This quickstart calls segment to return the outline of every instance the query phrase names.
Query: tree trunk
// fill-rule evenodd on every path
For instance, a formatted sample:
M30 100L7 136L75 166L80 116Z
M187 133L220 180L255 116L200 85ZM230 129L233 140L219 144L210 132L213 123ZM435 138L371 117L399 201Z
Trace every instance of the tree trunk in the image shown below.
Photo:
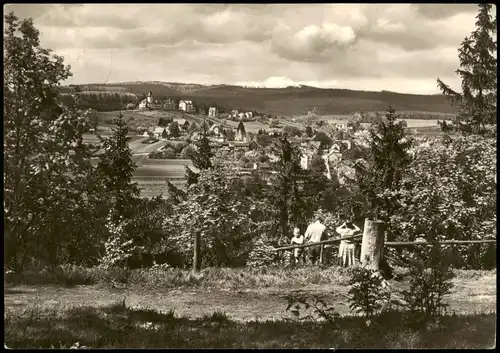
M362 239L361 254L361 264L365 265L374 270L379 271L380 269L380 264L383 258L385 225L383 221L374 221L367 218L365 220L364 230Z
M200 247L201 237L199 232L195 232L194 244L193 263L193 271L195 272L199 272L201 268L201 260Z

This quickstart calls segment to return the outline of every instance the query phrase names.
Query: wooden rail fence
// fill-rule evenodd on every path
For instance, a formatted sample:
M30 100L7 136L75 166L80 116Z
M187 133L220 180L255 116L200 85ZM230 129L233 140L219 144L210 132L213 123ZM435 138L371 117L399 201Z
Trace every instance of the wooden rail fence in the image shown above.
M306 248L321 245L320 259L320 263L323 263L323 259L324 245L329 244L335 243L339 242L343 240L355 240L363 237L365 234L358 234L350 237L330 239L314 243L308 243L300 245L292 245L280 247L275 249L277 252L296 249L297 248ZM383 247L399 247L422 246L431 246L435 244L435 243L423 241L415 241L411 242L382 242L382 252L381 256L383 256ZM445 246L450 245L462 245L475 244L492 243L496 243L496 239L489 239L485 240L477 240L461 241L459 240L441 241L436 243Z
M442 241L435 243L423 241L403 242L385 242L385 231L383 222L377 221L366 220L363 234L358 234L351 236L324 240L319 242L296 245L289 245L273 249L278 252L296 249L297 248L306 248L316 246L321 246L320 257L320 263L323 264L324 245L337 243L343 240L356 240L362 238L361 251L361 256L360 260L362 264L367 264L375 270L379 270L381 261L384 256L384 247L401 247L435 245L433 244L445 245L460 245L490 243L496 243L496 239L478 240L462 241L458 240ZM200 243L200 233L195 235L194 243L193 270L197 273L201 268Z

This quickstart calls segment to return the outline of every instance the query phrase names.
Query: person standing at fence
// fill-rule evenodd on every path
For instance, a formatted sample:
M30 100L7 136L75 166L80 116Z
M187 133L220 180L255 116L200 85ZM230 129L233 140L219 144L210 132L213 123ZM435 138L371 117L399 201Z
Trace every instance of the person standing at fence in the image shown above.
M339 261L341 266L346 267L352 266L357 263L356 254L356 243L352 240L341 240L339 247L339 251L338 255ZM341 236L341 238L353 236L360 231L360 228L354 224L350 221L343 222L343 224L336 228L336 232Z
M295 227L293 231L293 237L291 241L292 246L293 245L302 245L304 242L304 237L301 233L299 228ZM304 249L302 248L297 248L293 249L293 260L295 265L305 262L303 261L304 253Z
M321 217L316 217L316 221L308 226L304 237L307 243L317 243L324 239L325 234L326 226L322 224L323 219L322 221ZM320 255L321 251L321 244L316 246L310 246L308 249L309 259L312 264L315 264Z

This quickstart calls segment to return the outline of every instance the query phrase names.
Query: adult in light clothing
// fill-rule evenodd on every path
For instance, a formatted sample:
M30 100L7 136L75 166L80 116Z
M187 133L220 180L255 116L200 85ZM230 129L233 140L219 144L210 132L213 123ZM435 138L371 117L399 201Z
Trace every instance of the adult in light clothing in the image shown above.
M325 234L326 226L322 224L322 220L319 216L313 223L308 226L304 237L307 243L316 243L320 242L323 238ZM321 249L321 244L316 246L312 246L308 248L309 259L312 264L315 264L317 260L320 255Z
M352 266L357 263L356 254L356 243L352 240L341 240L339 248L338 258L341 266L346 267ZM336 228L336 232L341 236L341 238L353 236L360 231L360 228L358 227L350 221L343 222L343 224Z
M300 233L300 229L297 227L295 227L293 233L293 237L291 240L291 244L294 245L302 245L304 242L304 236ZM303 261L304 249L302 248L295 248L293 251L293 256L294 264L298 264Z

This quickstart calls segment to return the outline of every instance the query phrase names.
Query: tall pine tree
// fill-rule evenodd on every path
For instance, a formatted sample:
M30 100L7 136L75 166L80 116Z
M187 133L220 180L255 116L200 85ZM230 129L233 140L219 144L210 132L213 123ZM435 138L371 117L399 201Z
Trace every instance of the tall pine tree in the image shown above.
M406 135L405 130L401 121L396 121L398 118L394 109L390 105L386 114L386 119L375 122L370 132L369 154L368 156L369 170L359 174L357 182L361 193L364 197L365 212L368 218L373 219L379 219L387 221L393 210L390 196L390 192L398 189L404 168L409 164L410 158L407 152L413 141Z
M462 93L456 92L438 78L438 86L444 94L454 102L459 102L459 113L456 121L450 126L443 122L439 122L443 130L450 128L455 129L464 134L484 134L487 130L485 125L496 124L497 110L496 106L497 84L497 62L496 53L497 49L496 36L496 15L494 20L490 14L492 4L479 4L479 13L476 18L476 28L469 37L465 38L458 50L460 63L460 69L455 71L461 78Z
M210 142L207 136L207 128L208 130L205 120L203 124L203 129L202 138L198 141L197 146L196 152L191 155L191 160L194 166L200 170L210 169L214 167L213 166L211 159L214 155L210 147ZM193 184L197 183L198 179L198 174L193 171L186 165L186 182L188 187Z
M210 142L207 136L207 127L204 122L204 130L202 134L202 138L198 141L197 146L198 147L196 153L194 153L191 159L195 167L201 170L205 169L209 169L213 167L211 159L214 155L210 147Z
M100 155L100 159L97 170L104 183L105 187L111 198L117 216L122 216L126 217L130 215L134 197L138 197L140 193L137 183L132 183L131 180L136 166L132 159L132 153L129 146L130 137L127 136L129 130L127 122L123 118L121 112L118 117L113 121L116 125L111 136L103 138L99 136L102 144L102 148L104 152Z

